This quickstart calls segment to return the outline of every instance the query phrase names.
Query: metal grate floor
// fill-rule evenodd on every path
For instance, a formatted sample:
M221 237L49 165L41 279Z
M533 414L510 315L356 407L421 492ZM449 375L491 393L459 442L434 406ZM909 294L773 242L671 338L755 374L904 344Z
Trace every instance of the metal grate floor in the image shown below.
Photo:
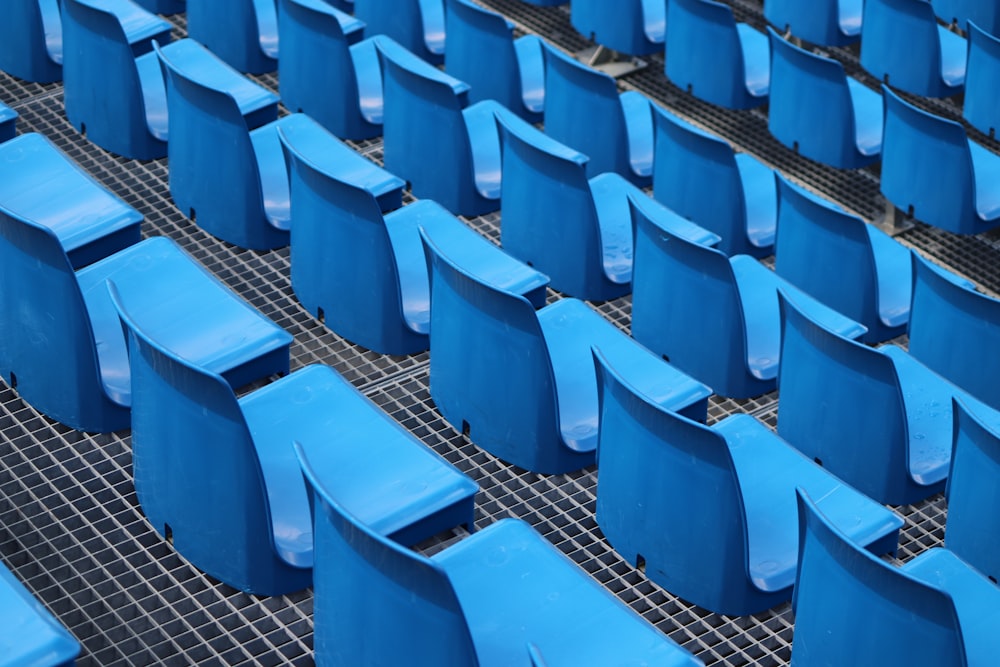
M21 401L13 391L0 384L0 558L83 644L79 665L249 665L312 664L312 594L309 590L288 596L264 598L246 595L203 575L173 551L144 520L132 486L129 432L87 436L43 417ZM61 86L26 84L0 73L0 98L20 113L19 130L45 133L90 173L146 216L145 234L170 236L239 294L294 335L292 368L319 362L333 366L397 420L481 485L475 524L480 528L506 516L522 517L615 594L709 665L785 665L789 661L793 622L788 604L758 615L735 618L709 613L662 590L625 562L605 542L593 517L597 473L591 469L568 475L546 476L524 472L483 452L447 424L435 410L428 394L427 353L402 358L380 355L349 344L311 317L297 302L290 288L288 251L256 252L233 247L202 232L176 209L169 198L166 160L138 162L112 156L83 139L64 119ZM690 98L663 78L663 56L652 56L647 68L622 79L623 87L636 89L782 170L785 174L872 221L884 212L876 169L840 172L804 159L776 143L768 133L764 111L727 111ZM987 292L1000 293L1000 234L959 237L918 224L898 238L973 279ZM588 45L569 25L567 7L539 8L513 0L480 0L515 21L521 31L535 33L572 52ZM942 496L898 509L906 519L899 556L903 561L942 541L946 512ZM709 413L712 422L734 412L747 412L775 425L777 395L745 401L713 399ZM594 304L609 319L628 330L630 299ZM731 0L739 19L763 26L759 1ZM490 239L498 240L498 214L468 221ZM858 72L856 50L835 50L853 74ZM955 118L960 110L949 101L933 102L934 111ZM382 146L377 139L356 147L379 160ZM424 546L433 551L454 537L445 536ZM174 17L177 37L185 33L183 17ZM276 89L275 76L257 78ZM996 149L996 142L977 136Z

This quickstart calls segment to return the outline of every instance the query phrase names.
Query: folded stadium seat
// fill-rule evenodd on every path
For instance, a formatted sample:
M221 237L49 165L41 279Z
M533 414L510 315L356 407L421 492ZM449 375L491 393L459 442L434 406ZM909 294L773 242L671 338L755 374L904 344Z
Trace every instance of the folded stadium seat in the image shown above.
M654 112L656 143L653 173L653 193L655 198L680 215L721 236L720 249L727 254L748 254L760 258L772 254L776 216L776 191L773 170L748 153L735 153L727 142L689 124L663 109L656 108Z
M866 343L882 342L905 333L909 321L913 274L911 266L910 250L874 226L828 202L792 184L778 174L778 220L775 249L775 272L810 295L867 327L868 331L862 339Z
M711 0L667 0L666 59L665 74L674 84L700 99L726 108L743 109L759 106L767 100L769 84L768 46L766 36L744 23L736 23L730 6Z
M966 25L970 22L974 23L981 29L995 36L1000 36L1000 6L993 0L931 0L935 15L946 24L955 24L960 30L971 31Z
M852 169L863 167L879 159L882 141L883 107L881 95L845 74L843 66L839 61L821 56L793 45L768 27L771 47L770 93L768 111L768 127L771 134L783 144L806 157L837 168Z
M314 510L315 556L315 658L317 666L396 665L431 667L449 665L506 667L525 664L578 665L656 665L666 667L693 667L702 664L617 599L522 520L503 519L427 558L392 541L350 506L336 479L329 479L314 461L314 452L297 449L309 485Z
M629 372L620 372L595 348L595 356L600 386L599 471L596 508L596 520L608 542L631 564L645 563L645 576L672 593L712 612L729 615L758 613L790 599L796 570L798 532L795 489L801 487L822 500L822 506L852 539L878 553L895 553L902 518L842 482L776 436L767 426L748 414L732 415L709 428L661 407L632 385Z
M388 38L375 36L363 40L364 24L330 5L324 0L281 0L280 27L285 43L279 63L279 88L284 106L293 111L304 112L343 140L360 140L381 135L383 106L382 78L375 42Z
M956 399L953 404L954 426L952 455L946 490L948 510L945 532L945 546L995 583L1000 577L1000 525L994 513L986 509L997 507L1000 502L1000 420L1000 414L992 410L980 410L974 413Z
M637 215L631 331L636 340L680 369L712 387L718 395L734 398L749 398L774 390L779 368L781 337L778 297L779 289L791 293L813 318L843 335L853 338L862 336L866 331L864 326L844 316L801 291L753 258L746 255L727 256L718 250L698 244L679 236L646 215Z
M1000 156L968 139L964 128L960 123L930 114L900 98L884 85L885 114L880 191L891 203L911 217L940 229L959 234L975 234L1000 226Z
M1000 368L1000 301L975 290L974 286L967 282L957 282L953 276L914 254L913 259L914 283L909 331L909 352L920 362L991 406L1000 409L1000 387L996 381Z
M0 143L13 139L16 135L16 122L19 115L15 110L0 102Z
M422 200L398 209L403 182L342 144L335 150L304 132L285 129L279 131L290 169L292 214L296 221L291 232L291 282L297 298L312 313L317 314L331 330L353 342L385 354L407 354L427 350L430 314L427 265L418 228L428 228L436 239L451 246L464 257L477 256L494 267L495 277L510 289L530 295L536 306L544 305L546 277L512 259L432 200ZM384 215L385 203L390 197L398 210Z
M125 298L109 285L115 307L128 333L131 374L134 391L132 441L136 495L148 522L195 566L231 586L256 595L283 595L312 585L313 529L305 483L296 458L294 442L302 442L345 501L378 531L410 545L459 524L472 525L477 484L421 444L332 369L321 365L309 366L238 399L229 384L216 373L172 350L130 315L134 299Z
M969 46L965 93L962 111L964 117L974 127L994 138L1000 125L1000 107L997 103L996 92L1000 86L1000 38L981 29L974 23L969 21L967 33Z
M187 35L205 46L228 64L241 72L255 74L272 72L276 69L279 49L277 0L186 0Z
M160 14L174 14L184 12L186 8L186 0L134 0L140 5L150 11Z
M588 157L560 143L523 120L500 121L503 156L501 242L506 251L549 275L554 289L577 298L598 301L616 298L631 291L633 236L630 199L665 226L697 243L716 244L718 237L661 205L617 173L609 172L587 179L586 172Z
M41 83L49 83L62 80L63 42L59 0L6 0L4 8L4 20L0 22L0 70L23 80Z
M446 24L448 37L445 50L445 66L448 73L470 85L469 98L472 103L492 98L530 122L541 122L545 96L543 40L534 35L527 35L514 39L513 34L514 26L501 15L485 9L469 0L447 0Z
M928 0L866 0L864 8L860 63L871 75L895 88L917 95L932 97L944 97L962 92L965 77L967 52L966 40L937 23L933 8Z
M596 344L618 365L639 375L637 382L658 404L704 421L710 389L659 360L584 303L567 297L537 311L525 297L493 285L490 276L481 277L475 261L449 252L424 230L423 236L431 273L430 394L442 416L485 451L528 471L558 475L595 464L598 410L597 386L590 348Z
M354 15L365 24L368 35L387 35L421 59L433 65L438 65L443 62L445 51L445 17L444 0L354 0Z
M0 663L8 667L52 667L73 665L80 651L80 644L25 587L4 565L0 562L0 627L5 628L0 638Z
M592 177L605 172L617 172L640 187L647 187L651 180L653 153L653 132L650 100L638 91L627 91L619 94L615 80L610 75L598 71L571 58L553 46L545 49L546 62L544 127L547 134L556 140L589 156L587 175Z
M176 42L171 50L156 49L167 78L167 99L170 140L168 144L169 179L170 191L176 205L204 230L225 241L244 248L263 250L287 245L290 224L287 175L277 133L277 127L316 123L304 115L297 114L276 120L278 96L238 73L196 42L187 39Z
M943 665L986 666L994 663L999 648L995 629L1000 621L1000 590L948 550L933 547L898 568L862 550L829 519L806 495L799 494L799 567L793 597L795 627L791 658L792 667L847 665L906 665L910 667L939 667Z
M570 21L573 27L587 39L618 52L631 55L644 55L662 51L666 26L666 0L627 0L623 2L609 3L603 0L575 0L571 5Z
M849 484L881 503L897 505L914 503L944 490L951 452L952 426L951 398L955 396L985 410L986 406L924 365L895 344L873 349L826 330L798 311L791 300L782 300L782 363L779 376L778 435Z
M152 46L154 39L168 55L174 47L170 42L171 24L129 0L64 0L63 25L65 62L63 70L65 111L69 121L90 140L105 149L132 159L153 159L165 156L168 125L165 81Z
M765 0L763 10L764 18L780 32L813 44L832 46L842 46L854 43L860 39L862 20L863 0L815 0L807 5L799 0Z
M469 86L417 57L392 40L381 40L377 45L384 76L383 152L385 169L405 179L416 197L433 199L453 213L472 217L499 209L501 167L499 139L494 115L515 115L496 101L488 99L468 106Z

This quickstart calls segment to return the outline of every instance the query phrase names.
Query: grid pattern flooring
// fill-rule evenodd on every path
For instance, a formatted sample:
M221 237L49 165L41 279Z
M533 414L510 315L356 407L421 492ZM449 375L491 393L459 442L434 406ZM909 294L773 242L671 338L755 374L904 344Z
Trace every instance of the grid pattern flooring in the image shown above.
M82 643L81 665L247 665L312 664L312 593L308 590L282 597L254 597L237 591L198 572L160 538L142 516L132 484L129 432L87 436L47 419L22 402L12 390L0 384L0 558ZM606 587L708 665L784 665L788 663L794 622L788 603L752 617L727 617L707 612L664 591L621 559L604 540L594 520L596 470L553 476L530 474L483 452L439 417L429 396L427 353L404 357L380 355L348 343L311 317L297 302L290 288L288 249L257 253L232 246L203 233L175 208L169 196L166 160L139 162L112 156L81 137L64 119L61 86L26 84L0 73L0 98L20 112L19 132L43 132L101 182L145 215L144 234L169 236L258 309L293 334L292 368L320 362L334 367L410 431L480 484L476 516L477 529L509 515L523 518ZM878 169L838 171L801 158L769 137L763 110L733 112L695 101L664 79L662 55L646 58L647 67L620 80L623 88L638 91L783 171L787 176L873 222L887 210L878 189ZM1000 234L960 237L917 224L897 238L972 279L987 293L1000 293ZM567 7L534 7L515 0L479 0L513 19L520 32L536 33L570 52L588 45L569 25ZM942 541L946 511L942 496L897 509L906 519L898 558L905 560ZM777 395L771 394L747 401L712 399L710 422L736 412L748 412L775 426ZM594 305L610 320L627 331L630 317L629 297ZM730 0L740 19L762 28L760 0ZM467 221L494 242L499 236L498 214ZM857 49L832 49L852 74L875 86L857 67ZM936 113L959 119L961 110L950 101L923 102ZM371 140L355 147L376 160L381 158L381 141ZM422 547L431 552L462 536L455 533L427 543ZM174 17L177 38L186 33L182 16ZM256 79L275 90L277 78L265 75ZM995 149L998 144L974 132L974 137Z

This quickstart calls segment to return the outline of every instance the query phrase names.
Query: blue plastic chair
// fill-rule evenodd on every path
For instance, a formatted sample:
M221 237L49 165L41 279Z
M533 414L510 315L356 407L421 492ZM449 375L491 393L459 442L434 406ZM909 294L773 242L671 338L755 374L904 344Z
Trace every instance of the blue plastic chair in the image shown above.
M975 234L1000 226L1000 156L969 140L963 126L959 123L930 114L900 98L887 87L883 87L886 114L883 144L880 188L883 195L894 205L916 219L944 230L961 234Z
M445 50L445 63L448 73L470 85L469 98L472 102L493 99L532 123L541 122L545 96L543 40L533 34L513 39L513 25L501 15L485 9L469 0L447 0L446 24L448 37Z
M967 50L966 40L937 23L931 3L926 0L865 0L864 7L860 63L871 75L896 88L918 95L930 97L943 97L957 94L962 91L965 78Z
M231 66L241 72L256 74L272 72L276 69L279 48L277 0L186 0L187 33L189 37L202 44Z
M405 665L416 667L540 664L542 653L555 665L662 665L666 667L693 667L702 663L668 639L592 579L522 520L503 519L428 558L397 544L349 508L341 488L319 470L312 453L298 449L300 462L311 490L315 527L315 659L319 667L369 665Z
M780 317L778 301L779 290L793 293L810 315L843 335L855 338L865 334L865 328L802 292L756 260L746 255L727 256L718 250L695 243L676 235L646 215L637 215L631 330L636 340L680 369L712 387L718 395L734 398L749 398L774 390L780 359Z
M729 6L713 0L669 0L667 5L666 56L665 74L674 84L700 99L726 108L743 109L759 106L767 100L769 84L768 46L766 36L744 23L737 23Z
M354 13L357 18L366 24L367 34L372 35L385 34L424 61L433 65L440 65L444 59L446 27L444 0L354 0Z
M128 0L64 0L63 20L65 61L64 70L64 99L66 114L71 124L102 148L132 159L153 159L165 156L168 124L165 82L152 46L154 40L169 54L171 24Z
M965 93L962 110L963 116L972 126L994 138L1000 125L1000 107L996 100L996 92L1000 86L1000 38L986 32L970 21L967 31L969 49Z
M637 90L619 93L614 79L571 58L554 47L546 47L545 52L546 69L544 125L546 134L558 141L589 156L587 175L591 177L610 171L619 173L641 188L648 186L651 179L653 152L652 103Z
M657 403L704 421L710 389L657 359L581 301L567 297L537 311L525 297L495 286L489 274L481 277L475 262L456 254L447 254L424 230L423 237L431 272L431 328L430 395L444 418L483 449L497 457L532 472L557 475L594 464L597 441L598 402L595 372L590 359L590 346L597 345L621 367L631 369L641 377L637 382Z
M25 401L48 416L81 431L106 432L128 427L131 392L123 333L103 285L111 277L122 284L122 290L139 304L136 308L143 318L165 332L166 343L186 357L206 364L238 387L264 376L288 371L291 336L232 294L166 237L147 239L75 272L55 231L0 206L0 272L5 288L0 295L0 304L9 317L0 318L0 373Z
M796 569L797 551L796 486L822 498L824 508L853 539L877 553L895 553L902 518L851 488L801 454L749 414L732 415L709 428L658 405L631 384L630 374L620 372L595 350L600 392L599 470L596 517L602 532L614 548L630 563L644 562L646 576L675 595L718 614L744 615L763 611L789 599Z
M996 381L1000 368L1000 357L997 352L1000 341L1000 301L977 292L971 284L957 282L953 275L947 273L913 253L914 284L909 332L909 352L928 367L991 406L1000 409L1000 389Z
M127 331L134 390L132 448L136 494L145 516L156 531L171 540L175 549L198 568L240 590L259 595L277 595L299 590L312 584L313 534L308 495L293 445L301 441L353 508L380 530L414 544L458 523L472 525L476 484L422 445L328 366L312 365L238 399L225 379L169 349L131 316L130 303L109 286L115 307Z
M0 636L0 663L6 667L52 667L73 665L80 650L80 644L25 587L4 565L0 562L0 626L5 630Z
M570 21L573 27L586 38L615 51L632 55L645 55L663 50L666 27L666 0L628 0L624 2L609 3L604 0L575 0L571 5Z
M852 486L880 502L897 505L914 503L944 490L951 452L952 424L951 401L953 396L978 406L982 404L894 344L874 349L831 332L800 313L790 301L782 300L782 362L779 379L778 434Z
M805 496L799 495L800 526L799 567L794 592L795 627L791 659L792 667L859 665L902 665L924 667L989 665L994 663L999 646L995 629L1000 620L1000 591L947 549L932 548L898 568L864 551L839 529Z
M140 5L150 11L160 14L174 14L184 12L186 8L186 0L134 0Z
M936 16L947 24L954 24L960 29L972 32L966 25L973 22L980 28L993 35L1000 35L1000 7L992 0L932 0L931 3Z
M952 455L946 490L948 510L945 540L946 547L995 582L1000 578L1000 524L991 508L997 507L1000 502L1000 443L1000 414L992 410L978 410L975 414L958 400L953 403L954 426Z
M866 326L868 331L862 339L866 343L882 342L903 334L909 321L912 280L910 250L877 228L798 187L778 174L778 222L775 247L775 272L786 280L841 313Z
M833 46L843 46L857 42L860 38L862 22L863 0L815 0L809 3L804 3L799 0L765 0L763 10L765 19L782 33L789 32L792 36L813 44Z
M567 0L520 0L522 3L537 6L556 6L566 4Z
M339 11L323 0L281 0L280 29L285 38L279 65L279 84L283 103L291 110L306 113L340 138L358 140L381 135L383 106L381 73L374 40L385 37L362 39L364 24L352 17Z
M18 112L2 103L0 103L0 143L13 139L16 135L16 122L19 115Z
M383 216L383 209L399 207L403 182L344 146L337 151L313 149L317 142L303 142L294 133L280 132L291 175L292 209L296 221L291 234L291 284L300 302L335 332L353 342L385 354L407 354L427 350L430 314L427 266L419 234L420 226L432 231L435 237L455 247L464 256L482 255L485 262L491 252L496 259L496 276L510 287L528 293L538 306L544 304L546 279L536 272L509 258L432 200L421 200Z
M7 0L4 4L4 19L0 23L0 70L24 80L41 83L50 83L62 80L62 63L63 59L62 34L59 0Z
M680 215L721 236L720 249L727 254L747 254L757 257L772 255L776 220L776 193L773 170L749 154L734 152L727 142L694 127L662 109L654 111L656 144L653 174L653 193L655 198Z
M719 237L688 221L651 199L641 190L616 173L604 173L588 180L586 174L587 157L560 143L524 121L508 120L500 123L503 157L501 243L507 252L549 275L556 290L582 299L599 301L616 298L631 291L632 257L632 228L630 199L666 226L698 243L715 244Z
M168 149L170 191L176 205L203 229L223 240L241 247L259 250L287 246L290 222L287 175L276 128L316 123L300 113L277 120L277 96L239 74L193 40L180 40L170 52L156 48L166 76L170 139Z
M415 197L433 199L453 213L473 217L499 209L501 168L499 139L494 115L514 115L498 103L489 99L467 107L469 86L423 61L394 42L385 39L377 44L384 75L383 151L385 168L407 180Z
M768 129L778 141L806 157L837 168L852 169L863 167L879 159L882 141L883 108L881 95L846 75L843 66L839 61L821 56L793 45L768 28L771 46L771 80L768 113Z

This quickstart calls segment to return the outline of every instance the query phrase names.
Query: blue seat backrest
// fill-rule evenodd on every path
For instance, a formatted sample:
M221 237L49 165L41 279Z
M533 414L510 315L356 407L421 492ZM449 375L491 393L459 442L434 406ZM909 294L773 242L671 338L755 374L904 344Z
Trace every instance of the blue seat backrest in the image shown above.
M502 460L518 456L526 443L560 438L555 381L548 349L534 309L524 297L499 290L485 283L443 254L423 235L424 245L429 264L431 289L431 333L430 392L443 415L461 414L471 426L471 439L477 441L476 428L486 433L506 433L501 442L479 443Z
M349 340L370 340L372 331L399 331L403 316L397 267L381 208L375 196L368 190L333 177L293 148L286 137L282 135L282 146L290 171L294 224L291 234L291 278L297 297L314 313L316 304L327 303L334 294L340 312L324 313L332 329ZM360 276L357 267L364 267Z
M301 448L297 448L304 475L311 491L314 520L315 569L314 586L315 593L314 610L317 630L315 648L317 656L337 656L336 665L479 665L476 653L463 610L447 574L431 560L377 534L349 513L317 476Z
M85 302L73 269L59 240L51 231L0 206L0 277L5 288L0 291L0 307L7 316L0 318L0 371L9 385L15 385L10 374L16 375L16 388L25 401L33 404L35 395L46 395L46 403L58 409L45 411L51 417L60 421L81 425L81 430L100 430L108 421L107 415L128 410L114 407L103 393L94 336Z
M620 0L614 3L609 3L604 0L578 0L571 4L571 22L574 28L586 38L613 50L632 55L644 55L662 49L662 44L658 44L650 40L647 34L647 16L644 10L645 0ZM659 15L648 17L654 21L664 19L665 1L660 3ZM647 3L652 7L653 3Z
M838 0L814 0L806 5L799 0L765 0L763 10L765 19L780 32L790 31L793 36L811 43L823 45L842 45L851 41L856 41L856 36L852 39L845 37L840 28L840 13Z
M965 96L962 109L963 117L974 127L994 137L1000 125L1000 109L996 101L996 92L1000 87L1000 39L980 28L977 24L970 22L968 26L968 58Z
M738 591L747 588L747 531L743 498L727 443L722 434L655 404L630 385L599 352L595 352L600 406L599 476L597 494L597 511L601 527L609 536L632 532L648 535L647 539L665 544L659 554L664 576L678 583L676 593L711 608L710 602L724 591ZM688 507L691 511L670 511L678 507Z
M441 46L445 44L443 0L355 0L354 15L366 24L366 36L385 34L422 59L432 64L440 64L442 57ZM432 51L428 38L435 44Z
M778 377L778 434L788 442L864 493L872 493L873 488L901 488L909 467L907 448L908 435L903 400L895 369L890 358L869 347L841 337L822 328L781 298L782 328L781 364Z
M272 22L271 30L277 31L273 23L276 18L276 0L188 0L186 10L188 36L209 48L215 54L235 68L244 72L262 73L274 70L274 60L262 52L261 33L261 22L258 16L258 3L271 14L266 18Z
M582 264L599 268L603 260L597 214L585 169L586 157L569 149L527 124L498 122L503 150L503 162L501 239L503 245L522 260L534 264L540 256L552 255L555 248L567 258L565 274L560 275L551 264L542 267L556 285L573 285L582 282L577 270L572 269ZM573 227L580 231L568 237L563 233L566 227L559 224L543 224L548 216L562 216L573 221ZM560 287L564 291L575 293L567 287ZM522 220L541 224L522 224ZM508 226L503 220L512 221Z
M205 227L208 231L242 247L253 247L248 235L248 221L258 221L264 218L260 173L249 135L249 129L236 101L227 93L202 84L174 66L160 50L161 65L167 79L169 126L169 164L179 166L168 170L171 190L180 209L203 225L208 221L219 221L220 227ZM198 204L193 216L189 199ZM185 193L178 202L177 193Z
M0 70L24 80L45 83L59 81L62 77L61 59L57 61L53 60L47 47L46 31L50 32L50 39L58 41L61 55L61 24L57 0L7 0L3 6L4 17L0 24ZM47 18L43 19L43 3L46 8Z
M736 107L747 106L736 102L748 98L745 80L745 62L733 13L729 6L712 0L668 0L666 47L666 75L675 85L713 103Z
M972 22L988 33L997 34L997 30L1000 26L1000 6L993 0L930 0L935 13L942 21L948 24L955 23L961 30L969 30L967 26L968 22Z
M720 251L693 243L664 231L633 206L633 219L637 227L633 276L633 308L632 335L641 343L654 350L668 350L669 362L697 379L729 377L728 386L742 386L747 370L746 326L736 280L728 258Z
M420 197L438 200L449 209L452 205L454 186L428 173L429 155L436 161L445 158L466 163L468 183L463 191L472 189L472 159L468 132L461 113L468 103L468 85L419 61L409 61L405 64L398 63L393 56L379 50L384 74L384 162L387 169L407 179ZM414 71L409 64L416 64L421 71Z
M771 51L771 72L768 114L769 132L790 148L796 142L807 139L814 147L814 153L840 157L838 164L849 164L856 150L855 143L856 132L855 115L844 69L839 61L820 56L793 45L769 28Z
M913 253L913 291L909 333L909 352L928 367L991 406L1000 409L1000 385L996 380L1000 367L1000 360L995 353L1000 335L1000 302L974 290L957 285L929 262Z
M468 0L447 0L445 62L447 73L470 84L469 99L473 102L493 98L513 110L519 108L522 93L519 67L513 44L513 29L502 15L484 9Z
M775 249L775 271L792 284L843 314L860 322L868 321L877 310L878 304L875 262L864 221L846 213L834 209L806 191L800 189L778 175L778 213Z
M864 4L861 54L860 63L869 73L892 86L907 90L921 90L941 87L942 59L939 44L938 28L933 9L927 0L865 0Z
M960 123L932 115L904 101L887 87L882 87L885 106L885 122L882 155L881 191L896 206L920 220L937 227L957 232L964 221L975 219L975 190L972 160L965 131Z
M658 109L654 111L655 131L655 154L653 172L653 197L683 217L695 222L722 237L719 248L728 253L746 245L746 209L745 194L733 150L726 142L686 123L666 112Z
M131 46L121 24L116 15L93 0L63 0L63 35L64 51L68 56L63 68L65 104L69 120L79 129L84 125L91 140L110 151L142 159L162 157L162 151L148 155L131 155L130 147L148 143L148 128L140 81L135 58L150 52L152 48L151 40L142 40ZM160 47L170 41L169 28L159 39ZM97 109L110 109L108 113L98 114Z
M554 47L546 47L545 52L546 72L545 77L546 85L544 119L545 132L558 141L589 156L587 175L591 177L611 170L626 176L630 174L629 146L625 118L616 83L611 77L574 60Z
M174 547L193 563L215 563L219 568L209 574L245 591L252 581L261 582L260 576L248 575L260 558L268 565L259 569L262 574L271 571L275 549L263 474L251 435L236 396L226 379L187 362L149 337L137 326L112 290L112 296L127 333L132 381L132 417L133 465L136 493L145 516L158 532L173 536Z
M801 666L821 664L826 665L894 664L925 667L966 664L957 612L952 597L884 561L855 545L829 522L799 490L799 550L797 580L792 594L795 613L795 631L791 664Z

